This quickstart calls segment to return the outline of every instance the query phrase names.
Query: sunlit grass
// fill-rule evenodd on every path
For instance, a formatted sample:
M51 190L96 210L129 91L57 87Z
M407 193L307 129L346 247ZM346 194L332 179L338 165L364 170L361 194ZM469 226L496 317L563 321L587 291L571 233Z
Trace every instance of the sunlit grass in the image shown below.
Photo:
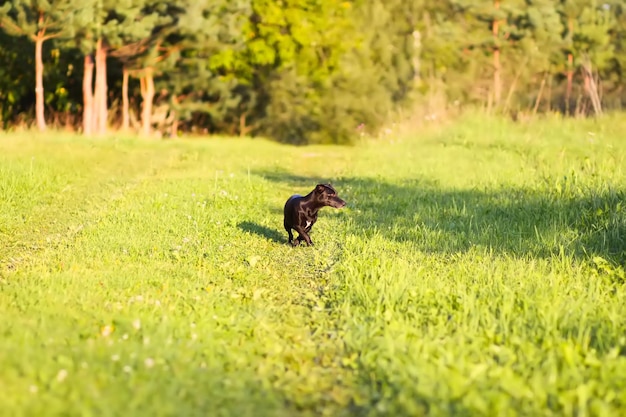
M289 147L261 140L219 138L156 143L115 138L88 140L78 137L8 135L0 139L0 333L4 337L0 349L0 408L8 415L514 415L623 415L626 411L626 297L624 269L626 258L626 143L623 139L626 123L617 117L599 121L544 120L522 125L478 117L406 138L391 136L352 147ZM323 210L312 234L316 247L289 248L282 226L282 206L289 194L309 192L318 181L331 181L350 205L344 210Z

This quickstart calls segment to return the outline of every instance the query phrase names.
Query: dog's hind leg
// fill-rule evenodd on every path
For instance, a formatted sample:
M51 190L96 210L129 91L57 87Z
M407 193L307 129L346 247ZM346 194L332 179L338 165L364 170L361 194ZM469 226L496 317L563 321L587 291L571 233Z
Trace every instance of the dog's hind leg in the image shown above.
M292 232L291 228L285 221L284 226L284 227L288 234L288 241L290 244L294 244L292 242L294 238Z

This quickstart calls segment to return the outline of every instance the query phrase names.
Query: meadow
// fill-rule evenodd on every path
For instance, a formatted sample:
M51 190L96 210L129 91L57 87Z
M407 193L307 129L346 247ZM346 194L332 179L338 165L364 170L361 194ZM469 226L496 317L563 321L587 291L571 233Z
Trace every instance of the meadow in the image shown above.
M2 133L0 140L0 411L9 416L626 416L626 117L615 115L596 120L545 119L522 123L476 116L437 126L425 126L411 134L398 133L348 146L293 147L259 139L212 138L151 141L117 137L88 139L68 134ZM282 206L291 193L307 193L319 181L330 181L349 205L344 210L323 209L312 233L314 247L288 247L282 224Z

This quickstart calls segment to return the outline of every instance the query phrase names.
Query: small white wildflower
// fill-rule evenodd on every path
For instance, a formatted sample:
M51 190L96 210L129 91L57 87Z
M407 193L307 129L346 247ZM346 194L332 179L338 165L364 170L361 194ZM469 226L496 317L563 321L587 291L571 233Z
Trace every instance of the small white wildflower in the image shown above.
M143 342L144 345L149 345L150 343L150 338L148 337L144 337Z
M123 334L122 338L123 340L127 340L129 336L127 335L129 334L124 333L126 334Z
M198 336L197 335L196 333L192 333L191 335L191 339L194 340L196 340Z
M132 323L133 328L137 330L139 330L141 327L141 323L139 319L135 319Z
M117 354L115 354L111 356L111 360L115 362L119 360L120 358L121 357Z
M123 371L126 373L130 373L132 370L133 369L129 366L127 365L123 367Z
M64 369L61 369L58 373L56 377L57 382L61 382L65 380L68 375L68 371Z
M110 325L106 325L101 328L101 334L103 337L107 337L111 335L112 334L114 330L114 326Z
M150 358L146 358L144 361L145 366L148 368L150 368L154 366L154 359Z
M38 392L38 387L35 385L30 385L29 387L29 391L34 394Z

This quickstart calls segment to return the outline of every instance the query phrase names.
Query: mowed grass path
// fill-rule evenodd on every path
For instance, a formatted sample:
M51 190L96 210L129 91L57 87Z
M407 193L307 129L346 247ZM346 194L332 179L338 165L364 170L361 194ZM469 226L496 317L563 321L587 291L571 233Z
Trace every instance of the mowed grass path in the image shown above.
M0 135L0 409L5 416L95 415L100 416L292 416L303 415L476 416L617 416L626 415L626 149L624 117L599 121L541 121L523 126L479 117L405 138L395 136L353 147L291 147L260 140L220 139L150 142L114 138L89 140L72 136ZM282 207L289 194L309 192L318 181L331 181L350 205L344 210L323 209L313 232L314 247L289 248L282 225Z

